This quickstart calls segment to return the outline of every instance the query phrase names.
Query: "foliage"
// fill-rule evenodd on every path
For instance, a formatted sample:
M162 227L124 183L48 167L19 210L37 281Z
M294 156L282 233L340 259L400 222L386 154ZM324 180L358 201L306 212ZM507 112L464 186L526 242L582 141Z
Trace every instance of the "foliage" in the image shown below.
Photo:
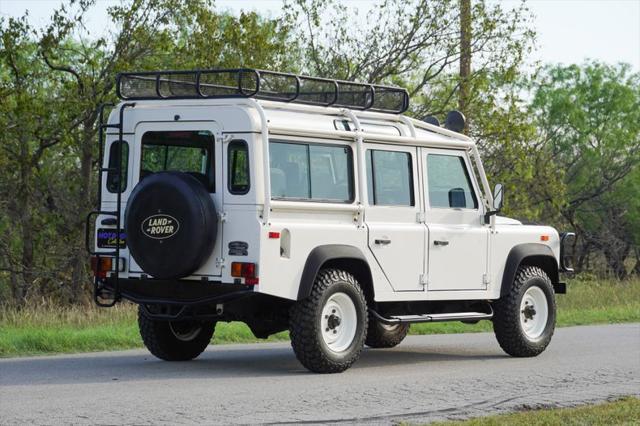
M639 242L640 216L638 212L640 205L640 73L632 73L628 65L612 66L590 61L582 66L548 66L532 84L534 96L530 109L535 116L540 140L544 150L565 174L566 196L560 210L563 217L578 232L581 239L580 266L584 267L592 248L604 254L610 272L620 279L627 275L625 260L634 249L636 256Z

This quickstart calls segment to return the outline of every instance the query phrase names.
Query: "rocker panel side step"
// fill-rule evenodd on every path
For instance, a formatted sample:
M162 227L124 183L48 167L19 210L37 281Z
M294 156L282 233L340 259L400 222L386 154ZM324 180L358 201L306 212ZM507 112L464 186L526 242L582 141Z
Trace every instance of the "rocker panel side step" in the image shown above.
M459 321L476 321L490 319L493 317L493 312L489 313L477 312L442 313L438 314L406 315L402 315L392 316L388 318L382 316L370 308L370 311L380 322L391 325L403 323L415 323L436 322Z

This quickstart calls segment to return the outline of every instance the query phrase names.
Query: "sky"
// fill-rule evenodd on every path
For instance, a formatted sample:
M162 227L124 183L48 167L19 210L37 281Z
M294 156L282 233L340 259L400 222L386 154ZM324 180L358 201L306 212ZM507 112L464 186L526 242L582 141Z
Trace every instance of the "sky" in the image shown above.
M537 50L529 59L529 63L579 63L587 59L594 59L609 63L625 62L630 64L635 71L640 71L640 0L530 0L526 3L535 16L534 25L537 32ZM0 15L18 17L28 10L31 21L37 25L44 25L55 8L60 4L60 0L0 0ZM227 9L234 13L244 10L253 10L273 16L278 16L282 4L281 0L217 0L216 4L219 9ZM106 17L106 8L111 4L118 3L117 0L97 0L97 6L93 8L88 18L88 28L104 28L102 23ZM375 2L371 0L343 0L365 11ZM521 0L488 0L494 3L500 2L506 7L516 7Z

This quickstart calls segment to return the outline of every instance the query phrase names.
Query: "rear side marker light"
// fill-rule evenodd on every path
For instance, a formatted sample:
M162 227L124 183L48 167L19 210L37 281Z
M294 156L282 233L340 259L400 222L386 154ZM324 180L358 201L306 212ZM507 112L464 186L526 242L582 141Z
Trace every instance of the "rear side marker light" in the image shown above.
M550 238L549 235L541 235L540 240L544 242L549 241Z
M269 232L268 235L269 238L272 239L279 239L280 237L280 232Z

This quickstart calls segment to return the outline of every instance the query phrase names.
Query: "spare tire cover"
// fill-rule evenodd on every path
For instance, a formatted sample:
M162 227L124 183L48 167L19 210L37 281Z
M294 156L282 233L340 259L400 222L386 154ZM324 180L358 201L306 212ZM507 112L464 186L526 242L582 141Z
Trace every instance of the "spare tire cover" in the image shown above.
M201 267L210 256L215 244L217 233L217 213L210 194L201 182L194 177L180 172L159 172L148 176L138 183L130 195L125 213L125 230L130 253L144 272L161 279L174 279L188 276Z

